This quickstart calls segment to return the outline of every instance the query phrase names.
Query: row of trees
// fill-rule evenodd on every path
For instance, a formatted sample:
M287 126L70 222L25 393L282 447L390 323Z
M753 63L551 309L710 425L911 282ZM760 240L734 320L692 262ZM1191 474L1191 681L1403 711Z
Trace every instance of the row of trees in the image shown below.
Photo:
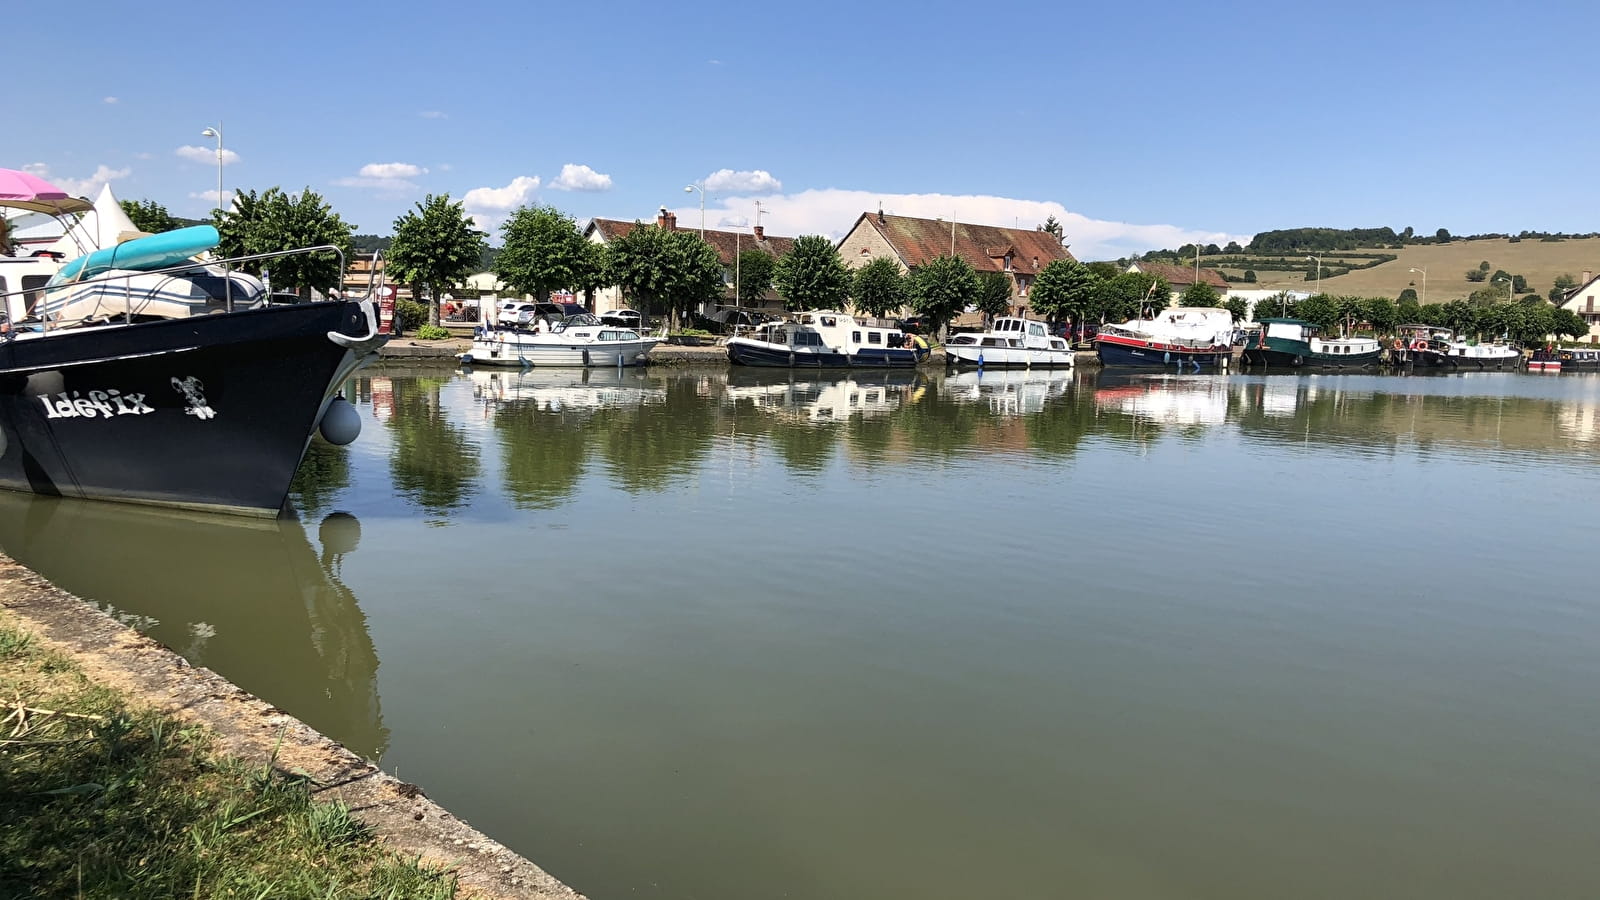
M1511 302L1474 303L1460 299L1440 304L1419 304L1414 297L1403 297L1398 302L1387 299L1319 294L1296 302L1285 295L1259 302L1255 310L1257 320L1284 314L1309 321L1331 330L1338 327L1365 324L1377 335L1393 334L1399 324L1418 323L1453 329L1456 333L1481 337L1504 337L1530 344L1545 341L1549 335L1577 337L1588 333L1588 325L1579 314L1553 306L1537 295L1530 295Z

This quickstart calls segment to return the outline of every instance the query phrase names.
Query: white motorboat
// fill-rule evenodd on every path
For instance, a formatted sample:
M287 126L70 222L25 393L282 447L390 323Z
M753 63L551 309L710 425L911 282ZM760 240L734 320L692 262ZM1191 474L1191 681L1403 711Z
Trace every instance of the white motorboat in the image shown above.
M664 338L642 335L636 330L605 324L591 314L573 316L545 331L537 321L532 328L510 327L480 327L468 352L458 355L464 366L487 365L538 367L611 367L645 365L650 352Z
M980 334L958 335L945 345L946 358L953 364L997 368L1007 367L1030 368L1073 367L1076 354L1064 337L1050 336L1046 322L1013 317L1001 317L996 319L989 330Z

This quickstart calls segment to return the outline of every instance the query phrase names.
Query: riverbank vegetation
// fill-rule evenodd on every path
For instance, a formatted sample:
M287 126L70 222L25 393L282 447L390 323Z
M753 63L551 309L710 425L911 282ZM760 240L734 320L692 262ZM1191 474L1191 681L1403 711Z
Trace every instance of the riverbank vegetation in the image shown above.
M0 822L0 896L156 898L187 897L450 898L457 892L454 875L427 869L383 849L343 803L316 800L312 780L267 763L253 764L217 753L206 731L130 702L128 698L90 681L70 659L45 647L8 617L0 615Z

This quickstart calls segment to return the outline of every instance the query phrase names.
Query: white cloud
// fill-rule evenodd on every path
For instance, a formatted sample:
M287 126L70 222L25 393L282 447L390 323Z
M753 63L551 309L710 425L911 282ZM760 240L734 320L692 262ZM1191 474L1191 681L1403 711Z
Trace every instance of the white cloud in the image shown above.
M141 160L148 160L153 158L153 154L146 152L140 152L135 154L135 158Z
M108 96L103 99L104 103L113 105L119 103L119 98L114 96Z
M480 187L469 190L462 199L463 207L470 215L478 229L493 234L505 219L508 212L529 202L533 197L541 182L537 176L517 176L504 188Z
M408 179L429 172L426 168L407 163L397 162L393 163L373 163L362 166L358 175L336 178L333 182L336 186L373 190L390 194L404 194L418 191L418 186Z
M219 205L217 201L218 193L215 189L198 192L191 192L188 196L192 199L204 200L212 208L217 208ZM235 197L235 192L225 190L221 195L230 205Z
M194 162L215 165L217 161L217 152L215 147L206 147L186 145L178 148L175 152L179 157ZM236 163L240 158L233 150L224 148L222 152L222 162L224 166Z
M740 215L728 215L716 220L716 227L721 228L743 228L750 225L751 221L748 217Z
M782 190L782 183L765 170L738 171L722 169L708 175L704 182L705 189L709 191L760 194L776 193Z
M586 165L569 164L564 164L559 176L548 185L553 189L568 191L604 191L612 188L612 179L609 175L598 173Z
M53 176L46 163L31 163L23 166L23 171L50 182L74 197L93 197L108 182L127 177L132 172L131 168L114 169L102 164L89 177L80 179L64 176Z
M419 117L427 119L447 119L448 115L444 112L436 110L427 110L418 113Z
M975 195L917 194L885 194L866 191L828 188L787 195L761 196L762 223L770 234L789 236L820 234L835 240L842 238L863 212L875 212L881 204L886 213L933 219L954 217L961 222L1033 229L1052 215L1062 224L1067 244L1076 258L1087 261L1116 258L1157 248L1171 248L1192 242L1225 244L1232 239L1246 244L1252 236L1161 224L1137 224L1094 219L1070 211L1058 202ZM707 207L707 221L746 219L753 214L755 196L727 198ZM699 204L676 209L680 223L698 221Z
M411 178L427 173L428 169L411 164L396 162L394 163L375 163L364 165L359 171L359 175L363 177L381 179Z

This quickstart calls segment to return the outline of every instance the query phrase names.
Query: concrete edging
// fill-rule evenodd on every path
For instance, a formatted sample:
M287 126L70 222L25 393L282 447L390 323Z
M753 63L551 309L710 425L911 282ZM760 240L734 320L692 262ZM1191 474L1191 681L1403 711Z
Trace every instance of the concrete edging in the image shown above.
M341 799L392 850L421 859L423 864L454 869L463 896L512 900L582 900L582 896L528 860L496 842L427 798L419 787L398 780L288 714L241 689L209 669L194 666L158 642L120 624L110 616L0 552L0 605L47 645L70 656L94 682L125 692L139 701L180 719L203 724L216 734L218 748L252 763L263 764L277 751L277 767L283 771L303 770L314 779L320 800Z

